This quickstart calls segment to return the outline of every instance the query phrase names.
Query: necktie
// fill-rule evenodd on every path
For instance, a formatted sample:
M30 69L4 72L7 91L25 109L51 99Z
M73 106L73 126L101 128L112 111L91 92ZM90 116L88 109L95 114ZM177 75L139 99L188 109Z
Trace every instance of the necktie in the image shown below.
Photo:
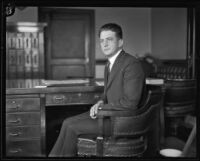
M106 76L105 74L106 83L107 82L109 77L110 72L109 65L110 67L110 62L108 60L105 66L105 72Z
M110 71L110 62L108 61L107 65L107 69L108 75L109 77Z

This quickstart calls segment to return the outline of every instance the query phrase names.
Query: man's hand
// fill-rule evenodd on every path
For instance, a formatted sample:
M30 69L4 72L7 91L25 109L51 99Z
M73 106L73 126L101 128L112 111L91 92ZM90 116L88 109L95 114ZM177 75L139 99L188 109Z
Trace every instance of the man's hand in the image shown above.
M98 101L96 104L91 107L90 112L90 116L92 119L96 119L99 106L103 104L103 101Z

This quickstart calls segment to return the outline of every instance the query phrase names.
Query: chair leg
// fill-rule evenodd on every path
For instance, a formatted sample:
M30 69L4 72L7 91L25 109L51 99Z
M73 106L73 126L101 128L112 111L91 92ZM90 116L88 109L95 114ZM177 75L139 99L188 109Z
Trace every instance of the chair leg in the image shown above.
M103 155L103 140L104 142L103 137L97 137L97 141L96 139L97 145L97 152L96 152L98 157L102 157Z
M185 145L183 149L182 155L183 157L186 156L192 143L196 136L196 122L194 122L193 128L189 136Z

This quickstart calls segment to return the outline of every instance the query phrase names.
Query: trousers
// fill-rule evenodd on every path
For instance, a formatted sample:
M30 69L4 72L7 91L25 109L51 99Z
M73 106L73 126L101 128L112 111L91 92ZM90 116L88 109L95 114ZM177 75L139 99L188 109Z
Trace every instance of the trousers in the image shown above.
M97 136L98 134L98 123L97 119L92 119L89 114L90 114L89 111L72 117L67 118L63 121L59 135L52 149L49 154L49 157L72 157L77 156L77 145L78 137L82 135L88 135ZM106 123L105 130L104 130L106 135L109 135L110 131L110 127L109 123Z

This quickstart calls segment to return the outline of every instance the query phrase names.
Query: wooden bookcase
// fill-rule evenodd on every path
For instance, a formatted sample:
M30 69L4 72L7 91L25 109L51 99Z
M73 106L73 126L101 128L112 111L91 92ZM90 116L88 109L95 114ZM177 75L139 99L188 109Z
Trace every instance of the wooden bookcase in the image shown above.
M44 79L44 27L47 25L44 23L37 23L21 22L15 23L11 22L7 22L6 31L6 87L9 88L29 88L34 87L34 86L39 84L40 79Z

